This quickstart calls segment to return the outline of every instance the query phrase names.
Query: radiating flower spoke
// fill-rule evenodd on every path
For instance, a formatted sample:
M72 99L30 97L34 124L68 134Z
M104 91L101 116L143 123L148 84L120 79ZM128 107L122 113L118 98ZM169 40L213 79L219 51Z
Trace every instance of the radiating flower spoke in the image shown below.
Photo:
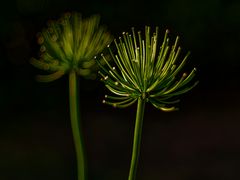
M64 75L65 73L66 72L60 70L58 71L57 71L51 74L45 75L37 75L36 79L38 80L36 81L43 82L50 82L58 79Z
M124 108L129 106L136 102L137 99L133 98L129 98L127 99L122 101L118 101L110 102L112 101L103 100L104 105L105 104L112 105L113 107Z
M148 98L152 100L149 101L153 101L156 102L160 104L170 105L171 104L175 104L181 101L178 99L172 100L172 97L168 97L164 98L165 97L161 97L157 98Z

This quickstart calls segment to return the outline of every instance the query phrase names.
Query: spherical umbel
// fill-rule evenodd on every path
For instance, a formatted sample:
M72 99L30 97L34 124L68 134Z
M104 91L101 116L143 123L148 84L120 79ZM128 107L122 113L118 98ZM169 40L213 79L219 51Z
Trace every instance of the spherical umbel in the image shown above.
M112 40L111 35L106 31L105 27L100 26L99 23L100 17L96 15L83 19L79 13L65 13L59 20L55 21L49 21L47 28L43 29L37 36L37 40L40 46L40 58L38 59L32 58L30 62L36 67L43 70L49 71L52 74L46 75L39 75L37 80L45 82L52 81L59 78L66 73L73 70L78 73L78 74L87 78L91 78L95 76L95 73L98 68L94 57L102 51Z
M196 72L196 68L193 68L190 73L182 73L183 68L190 53L189 52L182 58L180 55L181 49L178 45L179 37L176 37L175 41L172 46L170 44L168 35L170 31L166 30L166 31L161 44L159 44L158 29L157 26L155 32L151 35L149 26L145 26L145 34L144 39L139 30L136 34L134 28L132 28L132 33L124 32L118 40L114 40L116 50L115 54L109 46L108 47L110 56L115 64L112 66L102 53L103 59L107 65L106 67L99 62L98 62L102 70L98 73L102 76L102 80L106 86L115 96L105 96L104 103L112 105L115 107L127 107L134 103L140 97L150 103L154 106L164 111L169 111L176 110L173 104L178 102L178 96L189 91L196 86L198 82L192 82Z

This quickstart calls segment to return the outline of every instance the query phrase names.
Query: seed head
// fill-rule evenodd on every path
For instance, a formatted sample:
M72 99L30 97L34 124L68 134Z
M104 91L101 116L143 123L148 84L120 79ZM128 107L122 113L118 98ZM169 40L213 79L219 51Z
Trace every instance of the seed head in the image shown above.
M116 50L116 55L109 46L108 48L110 56L114 63L113 67L107 60L103 54L102 57L107 65L105 68L98 60L102 72L98 73L103 77L103 81L107 88L116 96L105 96L104 104L109 104L115 107L126 107L131 105L139 98L145 99L148 103L149 102L154 106L164 111L171 111L177 109L172 105L179 101L178 96L189 91L196 86L197 82L192 82L196 72L196 68L193 68L190 73L183 73L182 70L189 56L189 52L183 57L180 56L181 49L178 45L179 37L176 37L175 41L172 46L168 36L169 32L167 29L166 31L161 44L159 44L158 29L157 26L155 31L151 36L150 27L146 26L145 29L145 35L143 39L140 30L136 35L134 28L132 28L132 34L125 32L122 33L122 37L117 40L115 38L114 43Z
M70 71L76 71L80 75L89 78L93 77L98 67L94 58L97 55L110 43L112 39L111 35L107 32L105 28L99 25L100 18L96 15L85 19L83 19L79 13L65 13L59 20L55 21L52 20L47 23L48 27L42 30L37 36L37 42L41 45L40 50L40 59L31 58L31 64L40 69L49 71L51 73L48 75L39 75L37 80L46 82L51 81L59 78L66 73Z

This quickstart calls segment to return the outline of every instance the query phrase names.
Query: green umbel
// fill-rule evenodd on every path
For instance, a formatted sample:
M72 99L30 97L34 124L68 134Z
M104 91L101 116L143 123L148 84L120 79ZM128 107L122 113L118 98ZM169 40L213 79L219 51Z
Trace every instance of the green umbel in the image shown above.
M49 74L37 76L37 80L41 82L48 82L53 81L61 77L65 74L69 74L69 99L70 115L72 130L76 153L77 162L78 180L86 180L86 164L84 152L82 132L81 131L81 123L79 113L80 112L78 104L78 75L82 76L85 78L94 78L96 75L96 71L98 67L94 57L104 49L112 40L111 36L103 26L99 26L99 16L93 16L89 18L82 19L80 14L76 13L67 13L56 21L49 21L48 27L42 30L38 35L38 43L41 45L40 50L40 55L39 59L31 58L31 64L40 69L49 72Z
M37 76L38 81L47 82L55 80L59 78L66 73L68 73L73 70L79 75L87 78L91 78L95 77L95 73L98 67L94 58L96 55L103 51L104 48L110 43L112 39L111 35L107 32L105 28L99 25L100 18L96 15L89 18L83 19L80 14L76 13L66 13L57 21L48 21L48 27L44 29L37 35L38 41L40 45L40 55L39 59L32 58L30 62L36 67L40 69L48 71L51 74L47 75L41 75Z
M105 95L104 103L111 105L115 107L123 108L131 105L137 101L138 103L136 117L131 165L129 175L129 180L134 180L136 177L136 173L141 142L142 126L144 114L145 103L150 102L155 107L163 111L172 111L178 109L173 105L179 101L178 99L179 95L186 93L196 86L198 82L192 82L196 72L196 68L193 68L189 74L181 72L190 53L188 52L185 56L181 57L180 54L181 49L178 45L179 37L176 37L175 42L170 46L169 37L168 39L169 30L166 31L161 44L158 43L158 26L151 37L150 27L146 26L145 29L145 38L143 38L139 30L136 35L134 28L132 28L132 32L131 34L123 32L122 37L119 37L119 40L114 40L116 52L111 50L110 46L108 46L110 56L114 62L113 66L106 60L105 55L102 54L102 58L106 61L107 67L105 67L99 62L101 69L100 74L105 85L114 95Z

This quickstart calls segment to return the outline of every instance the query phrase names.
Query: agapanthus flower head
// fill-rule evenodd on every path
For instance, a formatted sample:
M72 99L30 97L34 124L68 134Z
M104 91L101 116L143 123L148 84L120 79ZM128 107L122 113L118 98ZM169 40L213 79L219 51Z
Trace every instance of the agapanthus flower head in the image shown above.
M168 35L170 31L166 30L165 35L161 44L159 44L158 26L155 31L151 36L150 27L146 26L145 29L145 38L142 38L141 32L139 30L136 34L134 28L132 28L132 33L123 32L122 37L119 37L119 40L113 40L116 48L116 54L108 45L109 53L115 64L113 67L106 59L104 54L101 55L107 64L107 66L102 66L100 62L101 70L99 73L102 77L102 79L106 86L114 95L105 95L104 103L109 104L115 107L126 107L132 104L140 98L144 99L146 102L150 102L154 106L164 111L169 111L176 110L174 104L178 102L178 96L191 90L198 82L192 82L193 77L195 76L196 68L193 68L189 74L181 72L189 56L189 52L183 57L180 56L181 49L178 45L179 37L176 37L175 42L171 46Z
M66 73L73 70L78 74L85 77L90 78L96 76L96 73L92 73L97 70L97 65L95 61L94 57L99 53L111 42L112 38L110 34L107 31L105 27L99 25L100 16L96 15L83 19L80 14L75 12L76 13L65 13L59 20L53 21L49 21L46 28L41 31L37 36L40 46L40 55L39 59L31 58L31 64L40 69L49 71L52 74L44 75L40 75L37 77L39 81L47 82L52 81L59 78Z

